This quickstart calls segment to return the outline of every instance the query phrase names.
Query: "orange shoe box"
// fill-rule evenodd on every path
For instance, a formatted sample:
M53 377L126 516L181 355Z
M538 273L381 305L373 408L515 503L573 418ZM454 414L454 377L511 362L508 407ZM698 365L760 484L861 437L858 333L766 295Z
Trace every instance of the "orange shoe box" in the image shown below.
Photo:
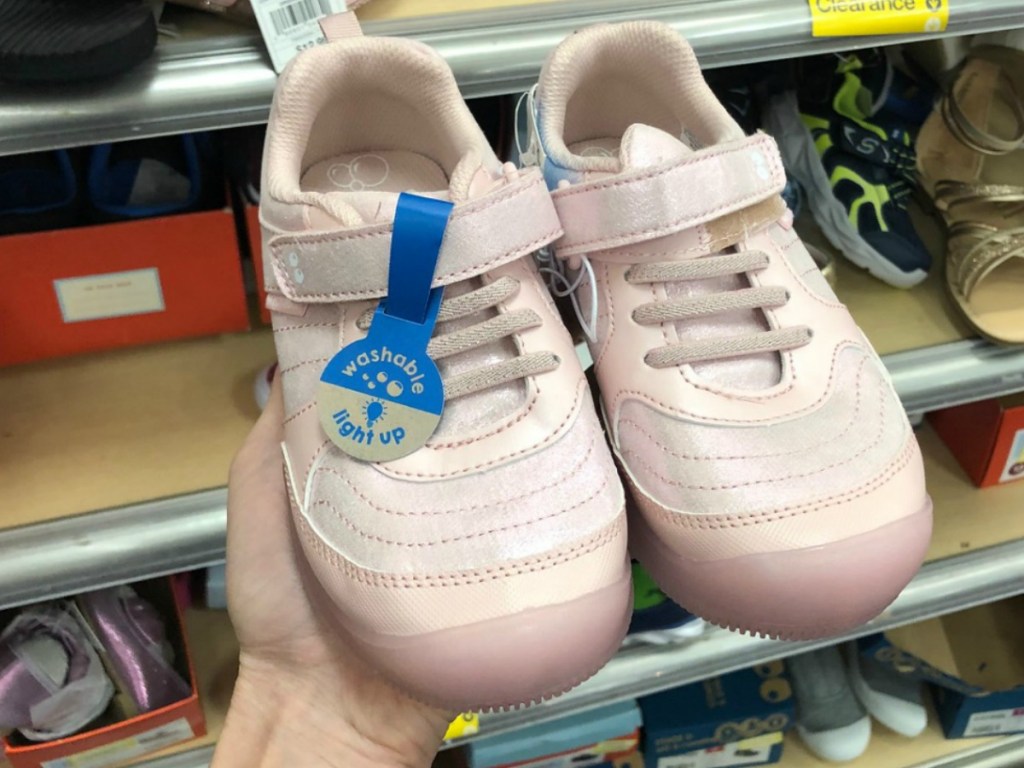
M262 322L269 325L271 321L270 313L266 306L266 296L263 269L262 246L262 235L259 222L259 206L244 201L243 215L248 236L251 257L255 272L260 318Z
M1024 392L1016 395L964 405L935 412L929 415L930 422L974 483L981 488L1024 479Z
M10 236L0 238L0 278L6 287L0 302L0 366L42 359L173 339L247 330L248 317L237 236L232 211L225 209Z
M168 578L133 584L140 595L157 607L164 619L178 672L190 681L192 692L188 698L156 710L125 719L118 716L118 702L122 697L117 691L107 711L100 719L101 726L63 739L40 743L30 742L14 733L2 740L6 758L12 768L103 768L121 764L172 745L204 736L206 732L204 712L198 696L196 677L184 627L183 606Z

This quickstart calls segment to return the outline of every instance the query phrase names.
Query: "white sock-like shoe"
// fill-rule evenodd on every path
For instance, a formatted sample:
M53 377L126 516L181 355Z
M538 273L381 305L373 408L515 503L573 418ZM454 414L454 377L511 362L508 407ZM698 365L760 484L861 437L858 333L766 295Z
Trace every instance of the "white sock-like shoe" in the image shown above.
M879 663L858 653L856 643L851 643L847 648L849 677L851 686L858 699L871 716L883 725L901 735L912 738L921 734L927 726L928 718L922 699L920 682L899 674Z
M835 762L850 761L864 754L870 742L871 730L870 719L851 688L846 669L838 649L833 646L792 657L788 662L797 702L797 731L809 750L822 759Z

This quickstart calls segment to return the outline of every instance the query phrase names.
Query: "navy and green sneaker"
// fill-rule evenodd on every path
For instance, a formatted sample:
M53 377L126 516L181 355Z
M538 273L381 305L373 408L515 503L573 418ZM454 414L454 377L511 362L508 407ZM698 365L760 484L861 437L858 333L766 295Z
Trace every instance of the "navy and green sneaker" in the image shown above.
M932 260L913 226L908 209L915 169L914 139L916 126L907 117L912 115L918 100L907 98L902 76L895 72L887 60L873 51L860 55L816 57L800 64L798 93L787 93L773 100L767 121L779 143L788 172L797 178L808 191L808 205L829 241L854 263L892 286L909 288L926 279Z
M664 594L638 562L634 561L632 567L634 598L633 612L627 635L624 641L625 646L643 644L663 645L699 636L703 633L704 622L675 603Z

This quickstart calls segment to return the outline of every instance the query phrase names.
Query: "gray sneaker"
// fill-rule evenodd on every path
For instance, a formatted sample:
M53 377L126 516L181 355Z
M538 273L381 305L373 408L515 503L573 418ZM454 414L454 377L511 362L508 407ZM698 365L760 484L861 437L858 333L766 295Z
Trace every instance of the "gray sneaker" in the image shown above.
M799 655L788 660L797 706L797 732L810 751L824 760L843 762L855 759L865 752L869 744L871 732L870 718L852 690L842 658L837 648L830 647Z

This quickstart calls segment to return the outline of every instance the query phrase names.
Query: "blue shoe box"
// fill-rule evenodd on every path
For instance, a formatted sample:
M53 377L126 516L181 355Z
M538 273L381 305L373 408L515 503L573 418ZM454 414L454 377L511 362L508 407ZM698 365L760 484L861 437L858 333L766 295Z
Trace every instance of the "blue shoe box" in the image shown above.
M643 698L639 701L644 723L643 750L647 768L674 768L688 763L680 761L679 756L784 731L794 723L795 701L790 683L785 673L785 666L782 661L769 663ZM742 754L737 762L714 762L715 768L726 768L730 765L763 765L778 762L782 754L782 742L771 737L769 747L758 754L763 759L758 762L742 761L752 756Z
M1023 596L975 608L861 639L859 643L860 652L900 673L927 683L946 738L971 738L1024 732L1024 600Z
M635 701L629 700L509 733L477 739L467 746L467 761L469 768L494 768L510 766L528 766L532 768L600 768L622 764L618 761L634 754L639 741L640 711ZM486 718L481 721L481 731L486 733Z

